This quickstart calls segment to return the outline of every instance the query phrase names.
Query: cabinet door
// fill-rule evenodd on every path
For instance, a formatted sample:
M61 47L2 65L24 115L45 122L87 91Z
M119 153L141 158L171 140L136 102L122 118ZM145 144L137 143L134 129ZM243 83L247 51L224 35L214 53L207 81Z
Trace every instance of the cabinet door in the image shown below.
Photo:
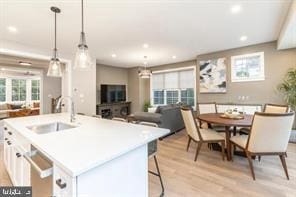
M14 154L11 156L15 158L14 160L15 162L14 169L14 173L13 177L14 175L15 186L23 186L23 160L21 152L17 147L12 148L14 149Z
M75 197L76 195L76 177L74 177L74 178L70 176L58 167L59 166L54 165L54 172L53 177L54 183L53 181L54 187L53 185L54 192L54 196L59 197L66 197L71 196Z

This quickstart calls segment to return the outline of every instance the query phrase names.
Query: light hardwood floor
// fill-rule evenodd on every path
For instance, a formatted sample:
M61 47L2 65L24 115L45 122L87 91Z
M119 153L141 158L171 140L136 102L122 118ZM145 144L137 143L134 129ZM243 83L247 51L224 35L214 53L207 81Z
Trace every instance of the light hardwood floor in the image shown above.
M159 150L157 156L165 187L165 196L170 197L174 197L223 196L267 196L269 197L274 196L279 197L283 196L292 197L296 197L296 144L289 144L287 163L290 177L290 181L287 180L278 157L263 157L261 162L254 161L254 165L256 176L256 181L253 181L249 170L248 164L246 159L241 157L234 156L234 162L222 161L220 152L210 151L204 144L196 162L193 161L196 148L196 144L192 143L188 153L185 151L187 139L185 131L181 131L175 135L169 137L159 142ZM154 197L159 196L161 190L158 178L149 174L149 189L150 197ZM11 184L3 165L2 145L0 147L0 185L2 186ZM151 170L155 170L153 159L149 160L149 166Z

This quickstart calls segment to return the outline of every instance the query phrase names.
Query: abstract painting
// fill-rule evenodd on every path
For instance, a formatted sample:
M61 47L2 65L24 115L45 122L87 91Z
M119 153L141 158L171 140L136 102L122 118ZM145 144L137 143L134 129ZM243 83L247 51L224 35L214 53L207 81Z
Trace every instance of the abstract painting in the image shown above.
M200 61L200 93L226 93L226 70L225 59L227 58L217 58L219 59L215 59L204 61Z

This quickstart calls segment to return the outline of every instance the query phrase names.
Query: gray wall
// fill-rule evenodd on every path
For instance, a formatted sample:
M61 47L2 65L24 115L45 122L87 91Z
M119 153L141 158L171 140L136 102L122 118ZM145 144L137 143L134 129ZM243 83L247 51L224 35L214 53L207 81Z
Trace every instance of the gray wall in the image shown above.
M197 66L200 60L206 60L214 58L226 57L227 73L227 94L199 94L198 98L200 102L210 101L223 102L263 103L283 103L282 96L278 93L277 88L278 84L282 81L286 73L289 68L296 67L296 49L284 50L276 50L276 42L269 43L265 43L246 47L228 50L204 55L197 56ZM250 53L260 52L262 51L264 52L265 74L265 81L243 82L231 82L231 56L232 56ZM238 100L238 96L249 96L249 100L245 101ZM199 80L197 83L197 87L199 87ZM197 71L197 76L199 76L199 71Z
M228 50L197 56L197 59L195 60L172 64L156 66L151 68L153 70L162 70L197 65L197 71L196 76L199 76L199 61L208 59L226 57L227 73L227 93L223 94L200 94L198 89L199 85L199 80L197 79L197 97L198 102L205 102L214 101L224 103L224 102L247 103L284 103L282 96L278 93L276 89L279 83L281 82L289 68L296 67L296 49L282 50L276 50L276 42L271 42ZM230 78L231 66L230 64L231 56L240 55L250 53L261 52L259 51L264 51L265 63L265 81L245 82L240 82L232 83ZM146 82L145 87L146 97L141 99L149 100L150 94L150 84ZM240 96L249 96L249 99L242 101L237 98ZM133 89L136 84L132 83L130 88Z
M103 84L126 85L128 85L128 69L124 68L115 67L106 65L98 64L97 63L96 76L96 93L97 103L100 103L100 85ZM127 87L127 96L129 99L129 92Z

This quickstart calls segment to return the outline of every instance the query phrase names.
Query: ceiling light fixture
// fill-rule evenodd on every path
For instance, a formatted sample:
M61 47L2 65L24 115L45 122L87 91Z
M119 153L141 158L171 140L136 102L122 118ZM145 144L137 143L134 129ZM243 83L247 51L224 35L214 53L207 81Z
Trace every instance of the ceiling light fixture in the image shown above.
M57 38L56 40L57 34L57 26L56 17L57 13L59 13L62 11L58 8L56 7L52 7L49 9L53 12L54 12L55 17L54 22L55 27L54 44L53 55L50 61L48 70L47 75L47 76L54 77L62 77L61 66L60 60L59 60L57 52Z
M115 54L110 55L114 58L116 58L118 56Z
M138 73L140 78L145 79L149 79L152 74L152 71L151 70L147 70L147 66L148 64L147 60L147 56L144 56L145 61L144 62L144 69L140 70L139 71Z
M231 7L231 12L234 14L239 13L241 10L241 6L239 5L235 5Z
M85 1L81 0L81 29L80 40L76 54L74 66L74 69L85 70L90 70L93 64L88 50L88 45L87 47L86 41L84 29L84 2Z
M241 36L240 39L240 41L246 41L248 37L246 36Z
M143 48L149 48L149 45L145 43L144 45L143 43Z
M19 61L19 64L25 66L31 66L32 64L33 63L23 61Z
M5 71L6 69L5 68L1 68L1 71Z
M174 56L172 56L173 59L177 59L176 58L175 54Z
M17 32L17 28L13 26L8 26L7 28L9 32L14 33L16 33Z

